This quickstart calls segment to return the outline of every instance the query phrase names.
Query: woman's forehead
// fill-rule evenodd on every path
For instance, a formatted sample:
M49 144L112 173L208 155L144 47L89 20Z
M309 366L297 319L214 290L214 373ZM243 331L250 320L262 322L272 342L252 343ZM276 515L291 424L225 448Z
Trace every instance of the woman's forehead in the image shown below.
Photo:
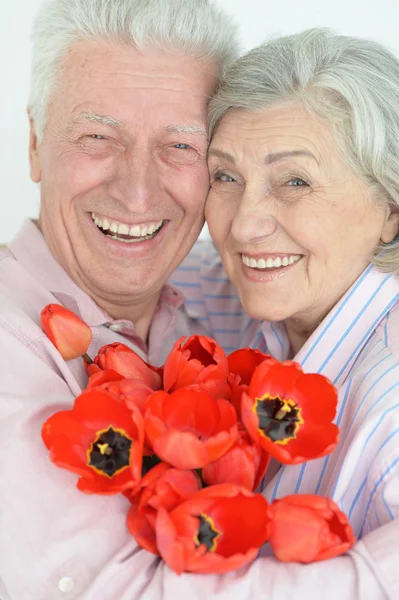
M271 164L283 158L309 157L318 163L322 162L323 156L331 153L336 147L332 129L328 122L310 113L299 103L285 103L273 107L255 111L240 109L234 109L225 114L218 125L210 145L209 156L217 156L234 161L235 155L248 151L259 151L262 155L262 160L267 164Z

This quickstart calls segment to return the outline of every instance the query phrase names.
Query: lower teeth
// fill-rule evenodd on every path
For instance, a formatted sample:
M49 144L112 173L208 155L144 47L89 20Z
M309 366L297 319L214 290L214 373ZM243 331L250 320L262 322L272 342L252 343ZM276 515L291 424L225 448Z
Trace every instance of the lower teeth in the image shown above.
M127 243L136 243L148 240L152 238L159 233L159 232L162 227L161 227L151 234L145 235L147 236L137 237L119 237L118 235L114 234L113 234L109 231L105 231L99 227L97 226L100 231L105 235L110 238L119 241Z
M105 234L112 239L127 243L135 243L148 240L154 237L159 230L158 231L146 236L137 238L124 238L118 237L117 235L113 235Z

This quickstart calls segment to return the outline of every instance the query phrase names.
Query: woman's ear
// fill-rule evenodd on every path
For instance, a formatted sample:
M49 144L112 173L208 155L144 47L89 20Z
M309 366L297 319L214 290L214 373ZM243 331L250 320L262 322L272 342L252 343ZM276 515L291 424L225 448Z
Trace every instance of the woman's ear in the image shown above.
M30 172L30 176L33 182L38 183L41 181L41 165L39 149L39 145L34 122L28 108L28 115L30 128L29 149Z

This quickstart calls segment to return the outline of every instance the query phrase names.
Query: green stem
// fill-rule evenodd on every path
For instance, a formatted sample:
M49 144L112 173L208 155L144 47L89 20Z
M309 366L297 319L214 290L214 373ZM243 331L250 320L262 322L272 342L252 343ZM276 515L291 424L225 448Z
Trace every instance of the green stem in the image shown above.
M89 364L93 364L94 362L88 355L86 352L82 357L88 365Z

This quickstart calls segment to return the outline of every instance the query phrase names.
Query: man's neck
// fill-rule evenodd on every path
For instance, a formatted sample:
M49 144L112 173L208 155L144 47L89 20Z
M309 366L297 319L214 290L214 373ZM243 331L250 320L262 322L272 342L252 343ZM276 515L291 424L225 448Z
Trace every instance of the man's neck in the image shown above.
M100 299L94 299L101 308L115 320L126 320L132 322L138 336L142 339L144 343L147 343L152 319L154 315L159 299L160 293L143 302L135 305L116 305Z

